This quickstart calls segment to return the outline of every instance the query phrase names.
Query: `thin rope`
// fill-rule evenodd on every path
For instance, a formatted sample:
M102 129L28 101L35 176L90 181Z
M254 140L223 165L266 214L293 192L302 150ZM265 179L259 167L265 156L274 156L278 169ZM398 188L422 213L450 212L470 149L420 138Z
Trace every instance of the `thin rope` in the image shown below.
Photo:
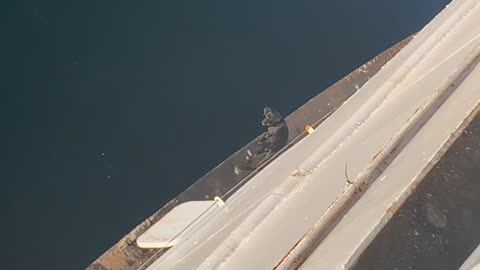
M469 45L478 38L480 37L480 34L477 35L452 53L442 61L436 65L426 72L416 80L410 84L407 88L409 88L417 83L423 79L429 74L435 70L441 65L443 64L458 53L459 52Z

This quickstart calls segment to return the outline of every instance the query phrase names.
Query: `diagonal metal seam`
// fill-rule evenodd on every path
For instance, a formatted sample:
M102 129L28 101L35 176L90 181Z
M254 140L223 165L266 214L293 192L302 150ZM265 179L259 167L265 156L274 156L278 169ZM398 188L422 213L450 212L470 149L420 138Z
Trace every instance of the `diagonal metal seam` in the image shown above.
M310 255L351 207L358 201L368 188L398 155L402 150L440 107L450 96L478 64L480 61L480 47L478 44L465 59L432 95L430 99L423 105L417 109L407 122L407 123L394 137L390 139L372 161L367 169L363 171L353 184L349 185L339 198L333 203L319 221L312 226L296 243L274 268L276 270L286 270L297 269Z

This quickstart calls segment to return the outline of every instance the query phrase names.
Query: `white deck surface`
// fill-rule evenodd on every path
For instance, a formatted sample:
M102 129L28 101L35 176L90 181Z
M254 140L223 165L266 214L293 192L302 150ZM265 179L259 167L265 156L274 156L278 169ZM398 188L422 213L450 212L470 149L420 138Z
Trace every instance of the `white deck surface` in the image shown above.
M142 248L159 248L170 247L182 240L181 232L192 222L212 205L215 201L191 201L180 204L167 213L163 218L153 225L139 237L137 239L137 245Z
M401 130L416 111L429 102L445 81L463 63L465 59L480 43L480 0L456 0L431 22L397 55L353 96L310 135L294 146L259 173L229 199L223 207L217 208L202 220L201 224L190 230L181 241L148 268L149 270L172 269L272 269L288 252L309 228L323 216L327 209L342 193L346 187L344 167L347 161L349 178L353 180L369 166L377 153ZM480 68L478 65L429 120L340 222L303 265L300 269L347 269L388 219L387 209L405 197L409 186L421 179L421 171L428 165L451 135L480 102ZM298 169L308 173L294 173Z

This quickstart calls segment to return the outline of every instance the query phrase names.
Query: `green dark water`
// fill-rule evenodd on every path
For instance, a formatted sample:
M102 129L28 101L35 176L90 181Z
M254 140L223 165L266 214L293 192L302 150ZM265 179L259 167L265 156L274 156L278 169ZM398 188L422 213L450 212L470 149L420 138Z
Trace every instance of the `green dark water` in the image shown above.
M4 1L0 7L2 60L2 136L4 160L2 168L3 218L5 239L3 257L4 269L82 269L148 216L260 132L260 119L263 106L270 105L287 115L325 88L387 48L421 28L447 4L449 0L288 1L42 1Z

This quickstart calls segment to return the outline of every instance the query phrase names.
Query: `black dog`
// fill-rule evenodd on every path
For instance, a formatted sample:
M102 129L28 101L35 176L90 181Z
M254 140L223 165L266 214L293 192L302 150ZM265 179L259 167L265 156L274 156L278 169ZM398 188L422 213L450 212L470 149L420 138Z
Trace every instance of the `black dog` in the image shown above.
M235 166L234 171L237 176L243 171L252 171L258 167L269 158L284 147L288 141L288 128L286 123L280 113L269 107L264 107L263 118L261 122L267 129L257 141L253 149L248 149L245 162L239 166Z

